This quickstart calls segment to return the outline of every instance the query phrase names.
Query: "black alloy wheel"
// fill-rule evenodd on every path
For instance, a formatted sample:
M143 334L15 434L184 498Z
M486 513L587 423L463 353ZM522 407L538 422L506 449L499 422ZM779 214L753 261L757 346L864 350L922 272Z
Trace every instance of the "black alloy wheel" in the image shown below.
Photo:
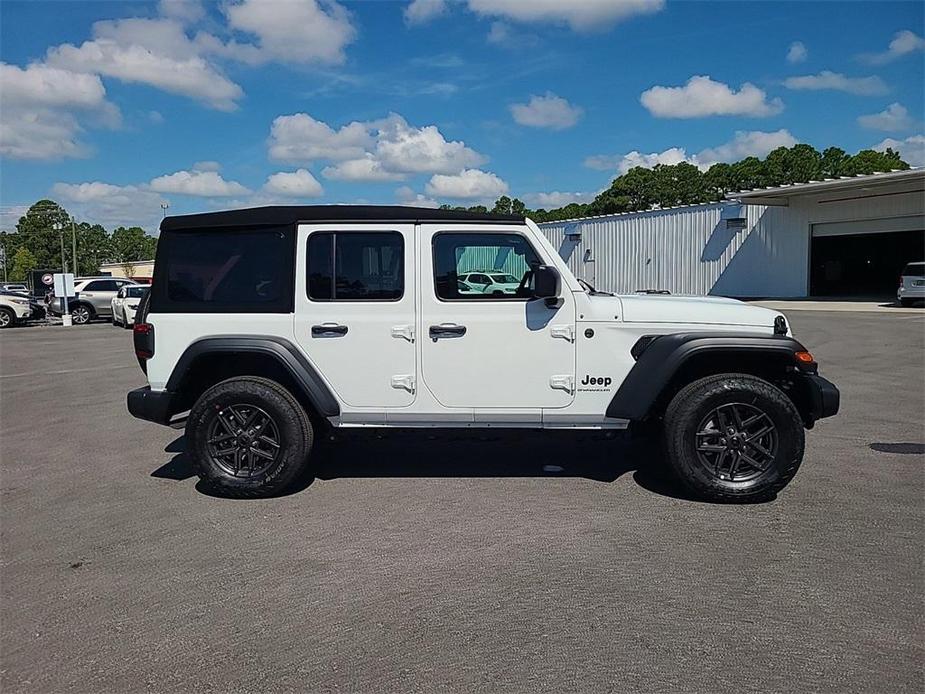
M697 454L700 460L721 481L743 482L759 476L773 464L778 448L778 434L773 421L768 414L752 404L740 403L728 403L715 408L702 419L695 434Z
M218 412L210 425L207 435L207 446L208 452L214 463L233 476L246 478L262 475L276 462L281 448L279 428L273 418L262 408L249 404L236 404L227 406Z

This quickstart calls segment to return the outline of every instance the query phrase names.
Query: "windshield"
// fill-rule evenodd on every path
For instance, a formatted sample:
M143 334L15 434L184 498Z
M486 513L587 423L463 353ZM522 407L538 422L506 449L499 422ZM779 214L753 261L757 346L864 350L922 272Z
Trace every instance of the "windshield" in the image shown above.
M909 263L902 272L902 276L925 276L925 263Z
M494 274L490 276L495 282L500 283L506 283L519 284L519 280L518 280L513 276L509 274Z
M125 294L126 298L142 298L148 290L148 287L127 287L125 290Z

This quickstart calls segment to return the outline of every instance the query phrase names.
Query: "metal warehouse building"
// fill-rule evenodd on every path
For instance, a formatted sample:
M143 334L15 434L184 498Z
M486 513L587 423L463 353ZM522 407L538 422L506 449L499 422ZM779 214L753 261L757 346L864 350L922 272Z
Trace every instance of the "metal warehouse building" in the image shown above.
M683 294L711 294L738 297L779 297L893 295L904 264L925 259L925 169L914 169L739 192L724 202L539 224L576 274L601 290L622 293L651 289Z

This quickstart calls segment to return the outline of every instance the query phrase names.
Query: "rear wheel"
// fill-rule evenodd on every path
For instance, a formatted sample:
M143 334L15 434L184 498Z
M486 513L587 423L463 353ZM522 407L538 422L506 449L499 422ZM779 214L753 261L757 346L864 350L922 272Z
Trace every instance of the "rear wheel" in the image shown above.
M83 325L89 323L93 316L92 310L86 304L78 304L71 308L72 323L76 325Z
M4 307L0 307L0 329L8 328L14 326L16 321L16 315L11 309Z
M700 379L683 388L670 403L665 414L665 440L667 456L672 469L684 485L698 496L715 501L759 501L771 498L793 478L802 460L804 448L804 432L802 420L792 402L782 391L766 381L746 374L724 374Z
M287 390L271 380L257 377L238 377L221 382L205 392L192 408L186 426L187 449L201 479L209 485L230 496L247 497L271 496L284 490L305 468L313 442L313 431L305 410Z

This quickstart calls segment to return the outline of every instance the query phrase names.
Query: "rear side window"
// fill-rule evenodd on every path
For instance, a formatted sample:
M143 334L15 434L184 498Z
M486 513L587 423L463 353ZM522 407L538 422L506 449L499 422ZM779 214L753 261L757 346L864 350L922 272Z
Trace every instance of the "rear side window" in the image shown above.
M152 291L150 312L249 312L288 313L292 311L293 297L294 229L274 228L164 232L159 241L156 275Z
M925 263L909 263L902 272L902 276L925 276Z
M315 232L308 237L307 284L309 298L314 301L396 301L402 299L404 286L404 242L401 234L393 231L369 232Z
M116 291L121 287L113 280L98 280L89 282L84 288L83 291Z

